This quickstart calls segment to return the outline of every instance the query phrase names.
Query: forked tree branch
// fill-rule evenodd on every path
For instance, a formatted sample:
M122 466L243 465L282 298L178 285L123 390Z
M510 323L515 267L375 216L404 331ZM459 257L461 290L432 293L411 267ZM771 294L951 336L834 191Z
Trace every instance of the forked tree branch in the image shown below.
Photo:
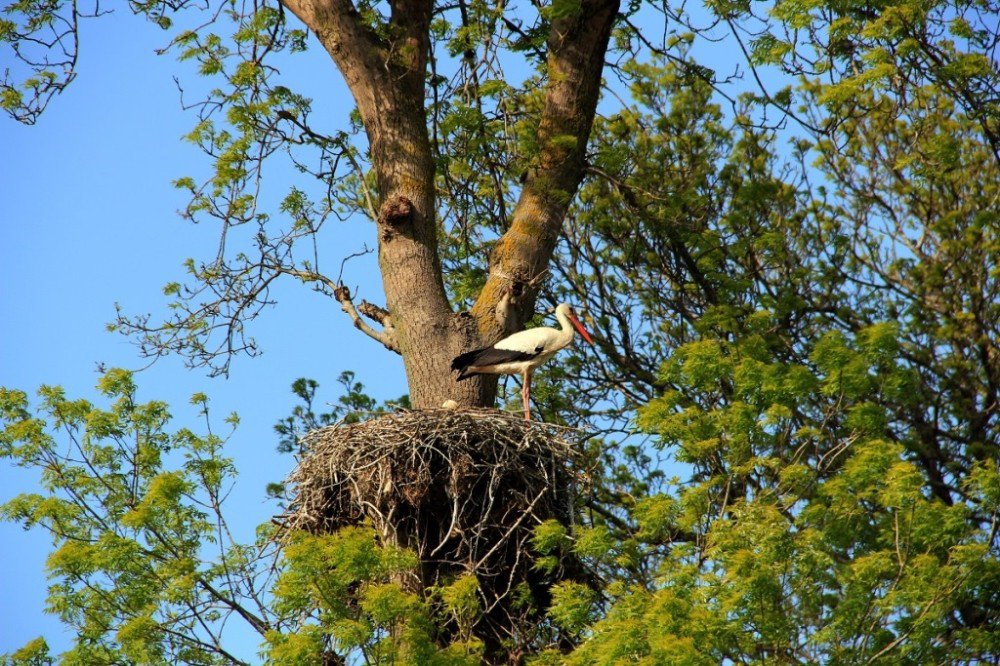
M356 328L381 344L391 351L400 354L400 350L391 318L387 310L363 301L361 305L361 311L370 318L381 323L384 327L382 331L375 330L362 319L357 308L354 304L349 289L326 276L315 272L275 267L278 271L298 278L306 282L319 282L323 284L340 304L342 309L351 319Z
M334 288L334 296L341 305L342 309L352 320L355 327L370 337L384 345L388 349L398 354L402 353L397 342L394 329L387 311L364 301L361 303L362 312L368 316L381 322L386 327L381 331L375 330L362 319L352 299L348 288L342 285ZM384 312L385 316L380 319L371 315L376 307L378 311Z

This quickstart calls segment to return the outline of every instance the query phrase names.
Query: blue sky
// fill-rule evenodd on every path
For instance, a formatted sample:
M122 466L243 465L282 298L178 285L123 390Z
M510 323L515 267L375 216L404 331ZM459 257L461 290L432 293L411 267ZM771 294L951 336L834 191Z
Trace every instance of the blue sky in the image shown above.
M0 240L5 254L0 266L0 305L6 322L0 333L0 385L32 392L41 384L60 384L69 396L95 400L96 363L138 369L144 363L128 339L105 331L117 301L129 312L163 312L162 285L183 278L183 259L212 257L219 229L183 221L176 213L187 201L170 183L179 176L203 174L207 163L198 149L180 139L194 124L193 116L181 110L173 76L184 70L170 55L155 57L153 49L165 43L165 33L125 12L84 23L78 79L54 102L34 127L23 126L7 118L0 119L0 192ZM407 392L400 360L354 330L336 302L291 282L278 291L279 304L251 327L265 354L256 359L238 359L229 378L210 379L202 371L185 369L179 358L166 358L138 376L141 398L168 400L174 413L173 430L185 426L203 430L188 399L195 391L209 394L219 428L225 415L236 410L243 421L228 448L242 474L229 505L245 538L251 539L253 526L270 518L272 507L264 502L264 486L289 472L292 458L277 455L272 426L296 404L288 386L302 375L320 380L320 401L336 399L336 378L343 370L352 369L376 398L395 397ZM51 546L47 534L0 522L4 564L0 571L0 653L9 652L42 633L57 647L62 629L57 620L43 613L46 584L43 561ZM316 114L338 124L347 116L350 98L337 72L319 49L298 61L315 69L292 72L316 99ZM374 302L382 301L373 257L350 262L344 280ZM368 225L359 221L338 225L329 250L342 256L373 242ZM0 464L0 501L37 489L36 475ZM279 189L287 186L280 169L270 174Z

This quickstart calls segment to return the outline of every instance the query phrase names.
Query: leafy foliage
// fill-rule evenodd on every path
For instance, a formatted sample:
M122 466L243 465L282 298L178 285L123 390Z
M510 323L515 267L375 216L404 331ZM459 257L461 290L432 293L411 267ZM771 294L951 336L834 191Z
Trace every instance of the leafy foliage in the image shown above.
M101 379L97 391L109 404L105 410L84 400L69 400L58 387L41 387L39 405L32 408L24 392L0 388L0 453L13 464L41 472L42 492L18 495L0 507L4 519L49 531L55 547L46 564L50 580L48 608L77 633L71 648L57 657L66 664L121 663L249 663L246 645L234 650L229 645L253 634L268 660L275 663L315 663L325 654L363 654L368 661L455 664L480 662L481 645L463 630L441 647L437 627L452 621L467 625L480 612L475 578L453 581L423 597L412 586L418 564L413 553L379 544L371 527L348 528L327 536L294 535L284 546L278 561L273 524L262 524L252 544L238 541L226 515L236 472L222 451L227 439L211 432L207 397L198 394L191 401L206 421L206 435L185 428L169 432L170 413L162 401L139 402L132 374L110 369ZM3 657L5 665L52 663L47 643L40 638ZM362 397L360 385L347 380L343 406ZM242 639L232 640L235 623L242 625ZM232 414L225 421L234 428L239 419ZM315 381L296 384L315 388Z
M856 663L892 653L896 663L975 660L994 651L976 617L990 606L1000 567L991 553L996 535L995 515L981 513L979 496L948 504L928 493L919 465L908 459L904 446L887 438L887 419L876 403L900 392L910 373L871 339L893 340L867 330L851 341L831 335L815 343L816 370L761 360L756 344L692 343L680 349L664 369L664 379L680 388L656 399L640 411L640 425L658 434L660 445L673 446L696 471L695 480L677 490L676 500L662 499L666 512L642 520L642 529L632 537L640 547L661 543L670 546L649 586L623 587L605 618L593 626L593 636L574 655L574 661L587 664L628 649L657 660L678 659L678 644L714 663L729 659ZM689 401L683 393L731 392L733 399L710 410Z
M391 409L409 408L408 399L406 395L381 405L372 397L364 392L364 385L355 379L355 372L345 370L337 379L343 390L329 411L317 413L314 403L319 384L316 380L304 378L295 379L291 387L292 393L301 400L301 404L294 407L292 413L275 425L275 431L279 436L278 451L284 453L300 453L304 451L301 438L310 431L341 421L348 423L356 423L364 418L384 413Z
M286 568L275 586L275 608L289 617L306 618L290 633L269 633L269 660L277 664L319 663L330 648L340 654L360 653L367 663L480 664L479 649L475 643L458 642L442 651L435 642L436 626L433 604L410 589L418 562L413 555L395 548L378 546L372 529L348 526L334 534L320 537L301 535L285 547ZM445 591L453 606L457 601L453 588Z
M556 267L563 280L550 298L584 300L603 343L598 356L569 362L579 382L565 387L555 409L584 405L603 414L609 431L626 432L633 413L641 430L654 436L649 453L662 449L691 472L649 493L636 466L626 466L629 447L606 444L603 456L614 474L603 479L604 509L587 517L613 531L615 546L589 560L608 580L603 612L569 662L612 663L619 659L670 663L811 662L977 663L997 656L997 515L980 491L980 475L995 478L1000 451L995 344L998 332L997 225L983 226L1000 166L974 102L989 102L936 81L933 67L914 75L916 61L902 57L867 76L869 62L802 81L796 92L806 115L791 133L753 123L751 112L777 104L765 96L745 96L728 118L711 87L679 62L648 68L630 63L635 103L596 127L593 179L584 187ZM765 42L772 58L805 67L800 51ZM718 8L725 21L736 21L739 8Z
M41 472L42 492L19 495L2 505L3 518L49 531L55 548L46 563L51 580L48 608L77 633L73 647L60 658L65 663L242 663L220 646L220 635L228 618L241 618L260 633L274 620L264 609L263 597L268 577L266 528L256 545L235 540L222 510L236 471L221 451L226 440L210 429L203 436L184 428L171 432L165 430L171 417L165 404L157 401L139 402L131 373L113 369L102 376L97 391L110 404L104 409L85 401L68 399L59 387L41 387L34 417L26 394L18 390L0 389L0 413L3 419L0 452L9 461ZM44 659L46 647L34 642L10 657L14 662ZM191 402L209 422L208 399L199 393ZM239 421L233 414L225 420L234 429Z

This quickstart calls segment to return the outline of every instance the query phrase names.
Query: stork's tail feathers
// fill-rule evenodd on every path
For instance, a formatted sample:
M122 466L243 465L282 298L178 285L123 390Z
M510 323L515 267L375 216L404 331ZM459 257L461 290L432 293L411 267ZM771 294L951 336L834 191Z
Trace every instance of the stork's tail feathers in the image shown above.
M459 375L455 381L460 381L466 379L476 374L469 371L469 367L473 365L479 355L483 350L477 349L462 354L454 358L451 364L452 371L459 371Z

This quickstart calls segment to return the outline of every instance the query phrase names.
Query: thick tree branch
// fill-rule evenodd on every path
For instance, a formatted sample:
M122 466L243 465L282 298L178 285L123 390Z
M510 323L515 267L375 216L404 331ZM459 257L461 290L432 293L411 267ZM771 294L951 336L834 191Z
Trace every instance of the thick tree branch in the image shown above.
M478 342L491 342L520 327L532 312L540 284L532 280L545 272L552 257L566 211L582 179L585 151L597 104L605 56L620 0L583 0L578 10L552 20L548 42L548 82L537 133L538 153L526 179L511 225L493 253L490 277L473 310L474 324L453 316L444 288L435 219L434 166L424 110L425 78L430 42L433 0L389 0L390 15L375 34L349 0L284 0L286 6L312 29L340 69L354 97L369 140L371 161L377 179L379 260L387 306L395 327L391 340L369 329L344 291L338 299L357 327L403 356L414 407L437 406L447 397L468 405L490 403L495 382L476 379L456 385L450 371L450 358ZM510 305L499 318L497 307L506 294Z
M360 68L368 68L377 71L378 54L384 51L380 38L364 25L354 5L348 0L282 0L282 4L294 14L311 30L316 34L320 41L337 63L345 77L349 77L345 68L350 71L356 71ZM348 79L348 85L354 88ZM385 78L384 73L379 78Z
M537 285L528 286L532 278L546 270L560 234L564 217L582 179L585 153L599 95L605 55L619 5L618 0L583 0L578 13L552 21L548 43L548 83L538 131L539 154L525 181L510 227L498 243L491 258L490 276L472 311L484 343L493 342L504 334L504 328L495 316L497 305L508 290L519 285L528 287L516 313L518 326L531 315L537 293Z

